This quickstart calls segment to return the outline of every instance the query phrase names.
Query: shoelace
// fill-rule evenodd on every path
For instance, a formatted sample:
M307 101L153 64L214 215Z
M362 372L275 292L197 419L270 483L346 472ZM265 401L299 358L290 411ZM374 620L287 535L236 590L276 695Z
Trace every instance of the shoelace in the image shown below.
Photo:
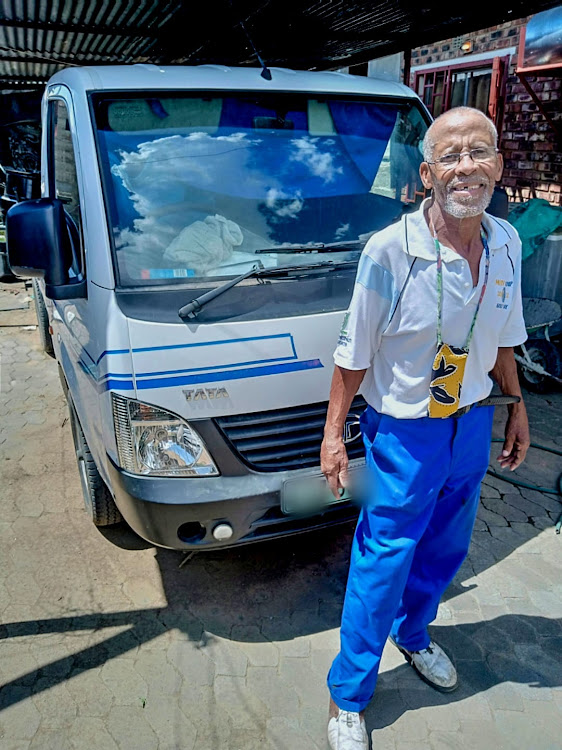
M432 655L434 652L434 650L430 644L426 649L420 650L413 652L410 653L415 654L419 654L428 653Z
M347 723L348 728L351 728L356 722L355 715L351 712L342 712L339 718L341 719L345 719L346 725Z

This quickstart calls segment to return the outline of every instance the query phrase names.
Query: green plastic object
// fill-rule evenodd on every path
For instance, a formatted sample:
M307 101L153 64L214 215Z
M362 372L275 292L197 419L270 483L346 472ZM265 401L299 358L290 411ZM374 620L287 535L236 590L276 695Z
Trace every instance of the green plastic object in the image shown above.
M509 221L517 230L522 242L522 259L524 260L529 257L542 246L546 238L562 225L562 208L553 206L543 199L532 199L524 203L518 205L509 212Z

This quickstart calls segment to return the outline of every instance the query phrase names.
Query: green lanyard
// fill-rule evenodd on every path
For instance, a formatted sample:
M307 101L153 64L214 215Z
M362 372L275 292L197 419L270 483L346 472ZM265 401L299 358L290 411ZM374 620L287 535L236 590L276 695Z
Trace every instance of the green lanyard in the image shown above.
M438 307L437 330L437 343L439 348L443 344L442 333L443 286L442 260L440 242L434 233L434 240L437 256L437 287ZM490 261L490 253L486 235L483 228L481 226L481 238L485 252L485 275L479 299L472 321L466 342L463 349L468 353L473 336L474 329L479 310L486 290L488 280Z

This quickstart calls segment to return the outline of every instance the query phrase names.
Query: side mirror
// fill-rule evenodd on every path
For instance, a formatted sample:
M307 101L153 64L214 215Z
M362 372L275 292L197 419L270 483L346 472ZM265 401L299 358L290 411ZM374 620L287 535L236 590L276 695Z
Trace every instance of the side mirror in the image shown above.
M11 207L6 216L6 239L9 263L14 273L20 276L44 277L46 296L51 299L68 299L86 296L86 281L77 277L71 278L71 270L73 263L73 247L62 202L57 199L42 198L42 199L24 201Z

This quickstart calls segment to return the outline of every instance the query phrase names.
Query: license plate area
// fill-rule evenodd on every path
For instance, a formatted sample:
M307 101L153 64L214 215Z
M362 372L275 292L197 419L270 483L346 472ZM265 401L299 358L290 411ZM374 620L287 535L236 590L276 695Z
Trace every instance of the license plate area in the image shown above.
M326 479L322 473L289 479L284 482L281 493L281 511L287 515L303 515L321 511L329 506L339 504L352 499L353 495L353 489L360 474L364 469L364 464L350 467L348 472L349 480L349 485L339 498L335 498L330 489Z

